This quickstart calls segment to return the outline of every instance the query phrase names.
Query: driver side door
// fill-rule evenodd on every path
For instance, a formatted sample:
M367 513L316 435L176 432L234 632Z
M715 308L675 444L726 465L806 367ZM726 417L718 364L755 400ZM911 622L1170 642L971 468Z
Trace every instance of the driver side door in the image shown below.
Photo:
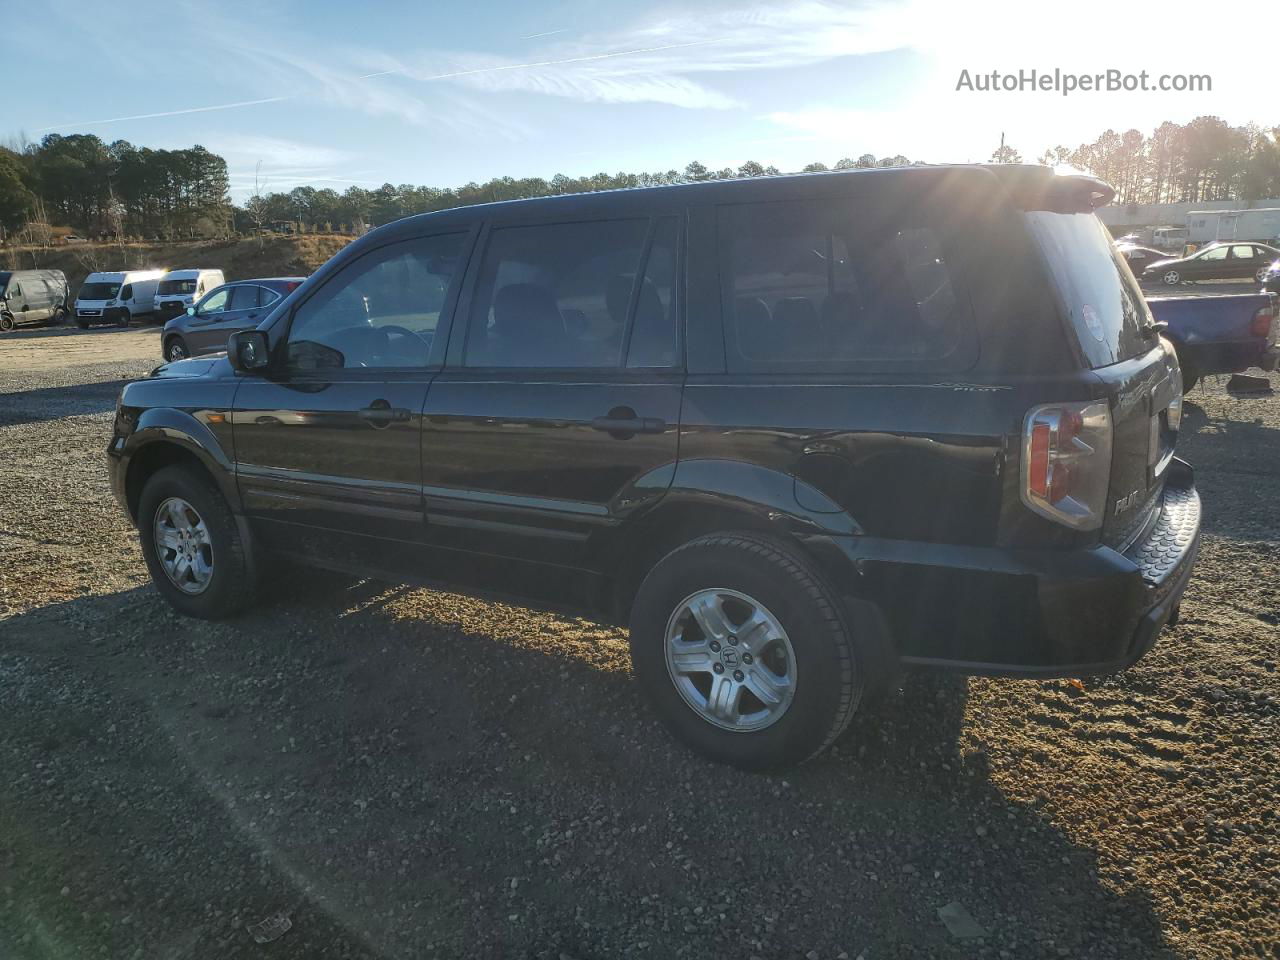
M233 417L237 478L246 513L269 546L306 555L330 554L340 561L363 549L382 559L384 552L372 544L421 542L425 520L421 480L421 425L427 390L443 358L443 342L435 342L436 326L446 329L460 279L468 233L452 233L402 241L377 248L345 264L290 312L285 338L277 339L268 376L244 378L237 393Z

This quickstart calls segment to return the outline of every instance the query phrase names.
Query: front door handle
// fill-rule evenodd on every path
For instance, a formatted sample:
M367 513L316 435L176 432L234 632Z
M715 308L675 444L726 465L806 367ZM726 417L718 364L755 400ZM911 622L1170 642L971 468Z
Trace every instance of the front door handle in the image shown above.
M387 400L379 399L372 402L369 406L358 411L358 416L376 427L387 426L394 422L403 422L411 420L411 412L406 408L393 408Z

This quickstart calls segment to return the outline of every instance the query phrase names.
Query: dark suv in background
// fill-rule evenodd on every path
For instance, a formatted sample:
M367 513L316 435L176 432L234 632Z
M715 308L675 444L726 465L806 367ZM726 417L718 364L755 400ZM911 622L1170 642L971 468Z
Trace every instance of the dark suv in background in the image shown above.
M276 304L300 286L305 278L298 277L248 279L224 284L209 291L200 301L166 322L162 330L161 347L164 358L171 361L225 351L231 334L254 327L269 314Z
M251 602L269 556L398 581L443 582L570 604L629 625L635 674L660 715L677 735L707 755L750 768L805 760L841 734L860 703L902 664L1036 678L1118 671L1139 658L1174 617L1198 548L1200 507L1189 466L1173 456L1181 414L1180 371L1130 272L1092 211L1113 195L1100 181L1014 165L879 170L707 183L484 205L404 219L369 234L336 256L258 325L233 337L228 357L171 363L122 391L109 451L114 489L136 524L156 587L182 613L226 617Z

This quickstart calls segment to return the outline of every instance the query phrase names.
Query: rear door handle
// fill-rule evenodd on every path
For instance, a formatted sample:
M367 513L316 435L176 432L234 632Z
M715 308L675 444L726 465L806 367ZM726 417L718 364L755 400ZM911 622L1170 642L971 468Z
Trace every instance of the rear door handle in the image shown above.
M403 422L411 419L411 412L406 408L394 408L384 399L374 400L371 405L358 411L359 417L375 426L385 426L395 422Z
M616 416L604 416L593 418L592 423L593 429L609 433L613 435L630 435L639 433L658 434L665 432L667 428L666 422L659 418L647 418Z

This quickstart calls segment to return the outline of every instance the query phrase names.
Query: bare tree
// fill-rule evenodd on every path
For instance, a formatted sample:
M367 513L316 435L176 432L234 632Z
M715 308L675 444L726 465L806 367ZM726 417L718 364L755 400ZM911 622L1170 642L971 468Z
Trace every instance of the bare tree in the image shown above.
M260 248L264 243L263 231L269 214L268 203L262 194L262 185L260 173L262 164L260 159L255 168L255 175L253 192L245 204L244 208L247 215L254 228Z

